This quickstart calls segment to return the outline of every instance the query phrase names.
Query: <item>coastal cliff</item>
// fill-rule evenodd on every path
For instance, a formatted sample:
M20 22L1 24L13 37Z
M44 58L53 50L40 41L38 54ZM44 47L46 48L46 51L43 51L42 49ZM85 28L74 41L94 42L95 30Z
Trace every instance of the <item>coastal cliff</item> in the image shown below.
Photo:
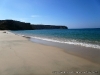
M30 30L43 29L69 29L65 26L61 26L49 25L38 25L27 23L14 20L0 20L0 30Z
M65 26L61 26L49 25L32 25L32 28L35 29L67 29L67 27Z

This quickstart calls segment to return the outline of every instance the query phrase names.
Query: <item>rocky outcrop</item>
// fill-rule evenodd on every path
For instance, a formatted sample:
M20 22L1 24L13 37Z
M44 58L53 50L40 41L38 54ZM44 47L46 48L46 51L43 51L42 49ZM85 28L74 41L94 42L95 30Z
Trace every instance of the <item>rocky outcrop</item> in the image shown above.
M43 29L69 29L65 26L61 26L49 25L38 25L27 23L14 20L0 20L0 30L30 30Z

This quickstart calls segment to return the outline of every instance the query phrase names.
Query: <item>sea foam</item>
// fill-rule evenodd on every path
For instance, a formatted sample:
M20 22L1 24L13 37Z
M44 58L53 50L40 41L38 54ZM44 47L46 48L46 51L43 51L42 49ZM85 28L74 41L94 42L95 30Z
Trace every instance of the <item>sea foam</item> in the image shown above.
M85 43L74 40L65 40L65 41L57 39L52 39L54 38L50 39L48 38L36 37L30 36L32 40L33 39L37 39L47 41L60 43L67 44L77 45L87 47L93 48L100 49L100 46L95 44L86 43L84 42Z

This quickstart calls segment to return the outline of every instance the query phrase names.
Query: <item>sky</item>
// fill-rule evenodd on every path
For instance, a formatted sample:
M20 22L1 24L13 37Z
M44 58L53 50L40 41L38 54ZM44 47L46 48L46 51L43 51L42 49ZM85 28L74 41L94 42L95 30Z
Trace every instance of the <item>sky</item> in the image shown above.
M64 25L68 27L69 28L100 28L100 0L0 0L0 20L11 19L20 21L25 22L30 22L32 24L37 24L54 25Z

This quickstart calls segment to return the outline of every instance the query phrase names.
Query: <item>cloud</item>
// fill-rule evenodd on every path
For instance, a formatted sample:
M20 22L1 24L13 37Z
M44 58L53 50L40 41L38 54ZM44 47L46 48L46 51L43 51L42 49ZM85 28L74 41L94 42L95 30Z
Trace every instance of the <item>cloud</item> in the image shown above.
M25 22L25 19L19 19L20 21Z
M41 17L38 15L32 15L31 17L33 18L37 17Z

